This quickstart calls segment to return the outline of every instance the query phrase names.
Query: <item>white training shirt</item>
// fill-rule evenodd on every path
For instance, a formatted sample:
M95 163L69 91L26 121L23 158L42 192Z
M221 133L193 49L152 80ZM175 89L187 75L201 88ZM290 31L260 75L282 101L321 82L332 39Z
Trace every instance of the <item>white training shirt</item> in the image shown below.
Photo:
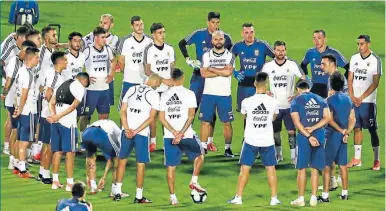
M182 86L175 86L172 87L161 95L160 106L160 111L164 111L166 120L175 130L180 131L182 130L188 118L189 110L191 108L196 108L197 106L196 97L194 92ZM193 130L191 124L184 134L184 138L193 138ZM164 128L165 133L164 134L164 138L174 138L174 135L166 128Z
M77 128L77 111L75 108L72 112L62 117L58 122L65 127L70 128ZM81 102L83 97L85 93L85 87L77 80L73 80L75 81L70 84L70 91L75 98L77 100ZM58 114L62 112L71 106L68 104L56 104L55 109L56 107L56 114ZM51 97L56 97L57 93L57 89L54 96Z
M131 34L124 37L120 42L117 52L120 55L124 56L125 58L124 76L123 81L131 83L138 84L144 83L146 76L144 70L143 60L144 58L144 51L146 46L150 45L154 41L148 35L144 34L142 40L139 41Z
M354 96L358 98L370 87L373 82L373 75L382 75L382 64L381 60L379 56L372 52L367 58L362 58L362 56L358 53L352 56L350 62L350 66L349 71L354 73L353 84L353 88ZM369 96L365 98L362 102L367 103L376 103L377 89L375 89Z
M106 45L100 50L96 49L94 45L90 45L83 52L86 58L85 63L86 70L90 77L96 77L96 82L90 85L87 89L90 90L104 91L109 89L109 85L106 81L106 78L110 71L116 71L114 70L110 70L111 64L114 58L112 50L110 46Z
M6 72L6 76L7 78L11 78L11 85L5 99L5 106L10 107L14 107L16 103L15 98L16 100L16 83L15 83L17 75L19 70L23 65L23 61L17 56L14 56L16 57L11 58L8 64L5 68Z
M272 122L274 114L278 114L279 110L278 101L274 98L265 94L256 94L252 96L243 100L241 106L241 113L247 116L246 121L246 125L244 133L244 141L249 144L253 146L260 147L265 147L274 145L273 124Z
M15 44L14 45L10 45L7 50L3 53L1 55L1 59L4 63L5 64L4 66L5 68L8 64L11 58L15 57L15 56L19 55L20 51L19 47Z
M106 132L110 142L117 156L119 154L121 146L121 139L122 131L117 125L114 121L107 119L101 119L103 120L99 120L91 124L90 127L95 126L95 127L99 127L105 131Z
M106 38L106 44L107 46L108 44L115 53L118 47L119 41L119 37L117 35L109 34ZM94 37L93 32L90 32L90 33L83 37L82 40L84 44L84 48L87 48L89 46L91 47L94 43Z
M1 44L1 55L2 55L7 51L9 47L16 45L17 40L16 40L14 36L17 34L14 32L13 32L7 36L3 41Z
M205 83L204 87L203 94L219 96L231 96L231 76L225 77L221 76L217 76L212 78L205 78ZM226 49L223 53L219 54L215 53L213 49L208 52L204 53L202 60L203 60L202 67L207 68L207 67L218 68L223 68L226 66L233 66L234 68L235 62L235 56L231 52Z
M50 116L49 103L45 98L45 94L46 94L48 88L51 88L53 91L53 95L59 87L65 80L63 74L58 72L53 69L48 71L47 70L46 81L46 86L44 86L43 95L42 106L41 117L46 118Z
M37 76L32 68L27 68L24 64L19 70L17 76L17 91L16 89L17 97L17 105L20 106L20 98L21 100L22 89L29 89L27 99L22 112L20 113L23 115L36 114L37 112L37 97L36 82Z
M67 67L62 73L65 79L66 80L71 79L75 79L76 75L81 72L83 71L83 69L85 62L85 56L82 52L78 52L78 54L79 55L75 56L68 50L66 51L67 63L68 61Z
M153 89L149 86L143 84L137 85L129 88L124 97L122 103L128 103L127 114L127 119L129 128L134 130L138 128L141 124L149 118L152 109L159 110L159 102L160 104L159 94ZM150 132L149 126L144 129L137 134L147 137L149 136Z
M288 98L294 96L294 92L296 80L296 77L300 78L305 74L298 66L295 62L287 58L282 65L277 64L276 60L273 60L265 64L262 69L262 72L266 72L269 76L270 85L270 89L273 94L273 97L278 100L280 109L286 109L290 108L290 103L288 102Z
M43 44L40 50L40 54L38 70L39 74L39 79L37 88L39 89L39 86L45 86L46 84L46 75L48 74L47 72L51 71L52 73L54 66L51 60L51 56L54 51L54 49L50 49L48 48L44 45Z
M165 42L161 51L155 44L152 43L146 47L144 51L144 64L150 64L151 68L150 67L151 71L157 74L161 77L165 79L170 79L171 77L171 63L175 62L175 54L174 50L172 46L166 43ZM162 83L160 87L157 88L157 92L162 92L166 91L169 87L166 84Z

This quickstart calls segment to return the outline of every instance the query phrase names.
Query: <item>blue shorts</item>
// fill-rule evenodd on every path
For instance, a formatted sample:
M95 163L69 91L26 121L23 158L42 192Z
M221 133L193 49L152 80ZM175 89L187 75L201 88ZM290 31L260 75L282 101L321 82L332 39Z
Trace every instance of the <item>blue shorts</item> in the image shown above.
M247 87L241 86L239 85L237 89L237 106L236 111L239 112L240 112L241 108L241 104L244 99L253 96L256 92L256 88L254 87Z
M100 127L88 127L90 128L86 128L82 134L82 146L87 152L87 157L91 157L92 156L96 153L98 148L101 150L106 160L116 157L116 154L110 142L106 132Z
M326 141L325 148L326 160L325 158L326 165L331 167L333 162L334 162L338 165L343 165L341 166L347 165L348 161L347 159L348 155L347 148L347 144L342 142L343 138L343 134L342 134L334 129L328 127L326 130Z
M119 154L119 158L121 159L125 159L129 157L134 147L136 154L136 162L141 163L146 163L150 162L149 141L149 137L146 137L141 135L137 135L132 138L133 139L128 139L123 132L122 135L121 145L121 149Z
M120 98L120 101L118 106L118 110L120 110L123 98L128 90L130 88L134 86L138 85L140 84L136 84L127 82L123 82L122 87Z
M186 154L189 160L193 160L204 153L202 146L200 142L194 138L190 138L182 139L179 144L172 144L173 139L171 138L165 138L164 141L164 146L165 148L164 153L165 159L164 164L167 166L176 166L180 163L182 155L184 152Z
M34 141L35 131L35 127L37 119L36 118L37 115L35 114L31 114L31 113L28 115L20 115L19 123L18 132L20 138L19 141L23 141L30 142Z
M14 107L10 107L6 106L7 109L10 114L10 118L12 129L16 129L18 128L19 118L20 117L14 118L13 116L15 109Z
M287 131L295 130L295 128L294 124L290 115L290 108L286 109L279 109L279 113L276 118L274 122L273 121L273 126L274 132L280 132L282 129L282 122L284 119L285 128L286 126Z
M109 84L109 91L110 101L109 99L110 106L114 105L114 80L110 83Z
M190 90L194 92L196 97L197 106L199 106L201 102L204 88L205 80L206 79L198 75L193 74L190 81Z
M45 144L50 144L51 140L51 123L50 123L45 119L47 118L40 117L40 128L39 137L39 141L41 141Z
M259 153L261 159L264 166L275 166L277 163L275 150L274 145L266 147L257 147L244 142L241 151L239 162L241 165L252 166L254 163L256 159L257 154Z
M371 129L376 130L378 127L376 116L377 116L377 111L376 104L372 103L363 103L358 107L353 106L355 107L354 108L356 120L355 128Z
M59 123L53 123L51 126L51 148L52 152L75 152L76 150L76 146L78 135L78 133L77 128L72 127L68 128Z
M91 116L94 112L95 109L97 109L98 114L109 114L110 112L110 95L109 90L97 91L91 90L87 90L86 95L84 114L85 115Z
M296 168L298 169L302 169L310 167L316 169L321 170L325 168L325 151L324 144L322 143L317 147L312 147L310 143L306 137L299 133L297 136L298 152L297 163ZM324 141L325 136L324 135L324 130L322 135L320 132L318 135L312 134L319 140L317 141L322 140Z
M217 109L218 115L222 123L223 122L232 122L234 119L234 117L232 109L232 100L231 96L221 96L209 95L203 94L201 103L200 107L199 120L205 122L212 122L215 116L216 109Z

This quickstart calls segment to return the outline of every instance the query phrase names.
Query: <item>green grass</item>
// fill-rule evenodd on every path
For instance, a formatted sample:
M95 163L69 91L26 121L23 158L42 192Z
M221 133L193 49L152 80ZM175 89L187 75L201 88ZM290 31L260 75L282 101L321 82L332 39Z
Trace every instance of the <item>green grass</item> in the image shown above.
M48 23L62 23L61 42L65 41L70 32L76 30L85 34L91 31L98 24L99 16L104 13L114 14L115 24L113 32L121 37L131 32L128 21L132 15L141 15L145 23L145 28L147 33L152 22L162 22L166 27L167 34L166 41L175 47L177 58L177 66L186 70L190 76L190 68L186 65L177 45L178 41L194 30L206 26L206 16L209 11L221 11L221 29L231 34L234 41L240 40L240 25L245 22L254 22L257 37L266 40L271 44L276 40L284 40L287 44L288 56L300 62L308 48L312 47L312 30L319 28L326 29L329 45L338 49L349 59L356 51L356 37L363 32L372 37L372 50L384 59L385 53L385 13L384 2L214 2L46 2L40 2L41 19L36 28L40 29ZM286 136L283 130L283 146L285 161L277 166L279 197L283 204L275 208L268 207L270 194L264 169L259 159L253 169L243 197L244 206L227 205L226 200L234 196L239 171L238 158L226 159L222 156L224 144L222 134L222 128L219 123L215 132L215 142L220 150L216 153L211 153L206 157L199 181L208 191L208 199L205 204L197 205L190 200L188 185L192 170L192 163L184 159L183 164L177 167L176 192L181 204L175 207L168 205L169 196L166 179L166 170L163 164L163 154L160 150L151 155L152 161L147 167L144 191L145 196L154 200L154 204L140 205L132 203L135 192L135 160L130 157L122 190L131 194L130 198L117 203L107 197L111 188L110 177L107 181L105 192L87 197L94 205L94 210L125 210L129 209L142 210L162 210L166 209L187 210L232 210L236 209L253 210L295 210L288 203L297 197L296 172L289 163L289 150ZM369 210L373 211L385 209L385 181L384 166L378 173L368 170L372 165L372 151L369 136L365 131L362 157L363 167L351 169L349 173L349 201L340 201L335 198L341 191L331 192L332 203L318 205L317 210ZM7 170L8 157L1 155L1 208L6 211L53 210L58 199L70 196L63 190L52 191L48 186L42 185L35 181L18 179ZM380 126L379 132L381 139L381 160L385 161L384 145L385 141L384 79L382 78L378 94L378 122ZM233 145L234 152L239 153L243 131L243 124L240 114L235 115ZM13 25L7 24L9 2L1 2L1 40L13 30ZM84 157L78 156L76 161L75 180L85 180ZM118 74L115 81L115 98L117 103L121 84L122 76ZM118 122L119 116L114 105L111 114L112 119ZM98 163L98 177L102 175L104 163L101 159ZM61 182L65 182L64 166L60 173ZM237 81L233 81L233 96L236 96ZM352 142L350 139L349 158L353 157ZM1 107L1 122L3 126L5 110ZM158 133L158 147L162 147L162 136ZM308 183L305 200L309 200L310 188ZM199 121L195 121L194 128L199 132ZM36 173L39 168L33 167L31 172ZM193 47L188 50L194 55ZM189 83L187 78L185 85Z

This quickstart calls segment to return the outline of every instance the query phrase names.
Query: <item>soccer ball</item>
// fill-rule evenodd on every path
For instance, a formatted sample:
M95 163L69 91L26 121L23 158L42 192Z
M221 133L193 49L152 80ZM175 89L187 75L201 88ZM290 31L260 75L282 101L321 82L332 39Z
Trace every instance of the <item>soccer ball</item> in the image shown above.
M194 203L201 203L205 202L205 201L207 198L207 193L205 192L199 192L195 190L192 190L191 193L191 197Z

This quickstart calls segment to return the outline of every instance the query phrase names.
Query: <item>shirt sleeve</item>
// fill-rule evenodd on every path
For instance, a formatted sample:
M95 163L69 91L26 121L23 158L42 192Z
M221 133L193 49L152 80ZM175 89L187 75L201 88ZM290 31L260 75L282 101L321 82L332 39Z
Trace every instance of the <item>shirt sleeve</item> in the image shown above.
M270 58L274 58L275 56L272 48L268 43L264 41L263 44L264 42L265 46L266 50L265 48L266 56L269 56Z
M274 103L273 103L275 107L274 114L279 114L279 102L275 99L274 98Z
M293 62L292 68L293 72L296 76L300 78L304 75L305 75L303 70L301 70L301 69L297 64L296 62Z
M90 48L88 47L86 47L83 52L83 53L85 56L85 61L87 61L89 59L90 55Z
M6 71L5 70L6 74L6 77L10 78L14 78L13 76L15 69L15 63L17 58L13 59L11 59L5 69Z
M204 53L204 54L202 58L203 62L202 63L202 67L204 68L209 67L209 52L208 52Z
M240 109L241 114L246 115L247 113L247 104L246 106L247 102L246 99L244 99L241 104L241 111Z
M309 64L309 52L308 50L303 58L302 62L300 63L307 65Z
M342 68L346 66L348 64L348 60L344 57L342 53L341 53L337 50L336 49L335 54L337 61L337 66L342 67Z
M159 111L166 111L166 102L167 100L166 93L162 93L160 101Z
M375 75L382 75L382 62L380 58L381 57L375 56L377 61L377 66L376 71L372 74ZM350 64L351 66L351 63Z
M198 30L194 31L192 33L185 37L185 40L188 45L190 45L196 42L196 41L198 37Z
M70 91L75 98L76 99L79 101L82 101L83 98L85 93L85 89L80 82L76 81L73 81L75 82L71 83L70 87Z
M149 100L150 100L149 103L150 103L152 108L158 111L160 110L160 99L159 94L155 91L151 91L150 94L151 92L151 96Z
M189 99L188 103L188 107L191 108L197 108L197 102L195 94L193 91L191 91L189 92L191 96L187 99Z
M173 47L171 47L170 60L171 62L175 62L176 61L175 52Z
M239 52L238 54L238 45L236 44L234 45L233 45L230 51L235 55L238 56Z
M299 112L299 108L296 102L298 100L295 99L291 102L290 113Z
M114 60L114 53L111 47L110 46L106 46L107 52L108 52L109 60L112 61Z
M136 89L136 86L132 86L134 87L130 87L126 93L122 100L122 103L128 103L128 98L133 95Z
M20 83L22 88L30 89L32 82L33 79L27 71L24 71L19 73L19 77Z
M229 65L234 67L235 69L235 65L236 55L230 52L232 55Z
M150 48L153 44L152 43L150 44L149 45L145 47L144 51L144 55L143 62L145 64L149 64L151 63L150 58L152 57L149 57L150 49Z

